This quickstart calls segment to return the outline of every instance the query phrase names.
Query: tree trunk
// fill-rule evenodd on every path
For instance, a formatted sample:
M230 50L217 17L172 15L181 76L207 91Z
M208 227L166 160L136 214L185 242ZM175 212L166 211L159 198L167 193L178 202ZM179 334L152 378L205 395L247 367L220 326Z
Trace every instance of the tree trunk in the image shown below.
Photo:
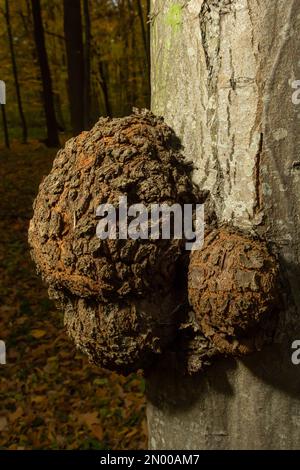
M81 10L81 4L80 0L64 0L64 27L66 43L66 48L68 68L68 76L69 94L71 117L71 122L73 133L75 136L84 129L84 64L83 41Z
M46 120L47 136L46 144L50 147L59 147L59 139L57 122L55 113L54 100L52 86L52 82L47 53L45 42L44 29L42 20L40 0L31 0L34 31L34 35L42 82L44 107Z
M136 0L137 4L137 9L141 27L142 36L144 49L145 50L145 54L147 66L148 70L150 66L149 46L148 42L147 27L145 24L144 18L144 14L142 6L141 0Z
M89 0L84 0L83 4L85 24L85 32L84 55L84 125L86 130L89 129L91 120L90 111L91 89L91 26L90 15Z
M151 79L150 74L150 39L149 28L148 15L150 10L150 6L147 0L146 7L146 25L145 23L143 7L141 1L142 0L137 0L137 7L141 28L143 42L145 54L145 66L146 78L145 83L148 91L147 96L147 101L150 100L150 83Z
M9 136L8 129L7 120L6 116L5 105L4 104L0 104L2 116L3 124L3 129L5 142L5 146L8 148L10 148Z
M108 84L107 73L108 75L108 68L106 64L102 61L100 59L99 66L99 71L100 85L102 90L104 102L106 116L112 117L112 112L109 95Z
M17 100L18 109L21 123L22 131L22 139L23 143L26 143L28 134L26 121L23 109L19 79L17 66L16 59L14 44L13 39L13 35L11 25L11 19L10 14L9 1L5 0L5 16L7 28L8 38L10 51L15 85Z
M261 352L242 359L222 359L197 377L181 377L175 368L158 366L148 379L148 415L151 449L300 449L300 368L291 363L292 342L299 337L300 281L300 210L299 111L293 103L291 82L300 76L300 2L293 0L193 0L188 1L152 0L152 109L157 114L163 115L182 140L186 158L195 164L194 179L201 187L209 190L214 200L219 221L231 221L234 225L265 236L279 252L283 284L284 306L281 310L275 343Z

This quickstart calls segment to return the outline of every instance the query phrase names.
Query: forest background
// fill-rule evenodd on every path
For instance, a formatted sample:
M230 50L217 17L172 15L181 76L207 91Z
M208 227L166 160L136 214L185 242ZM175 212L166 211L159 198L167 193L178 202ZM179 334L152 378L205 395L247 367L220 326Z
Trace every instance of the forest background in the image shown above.
M41 180L50 170L56 151L71 136L91 127L102 116L122 116L130 113L133 107L149 107L150 97L149 72L149 0L0 0L0 80L5 81L7 105L1 107L0 150L0 339L5 341L7 350L7 364L0 366L0 449L131 449L146 448L147 444L143 377L139 373L125 377L92 367L68 339L64 331L62 315L48 299L47 292L36 273L28 251L27 238L28 224L32 214L32 203Z

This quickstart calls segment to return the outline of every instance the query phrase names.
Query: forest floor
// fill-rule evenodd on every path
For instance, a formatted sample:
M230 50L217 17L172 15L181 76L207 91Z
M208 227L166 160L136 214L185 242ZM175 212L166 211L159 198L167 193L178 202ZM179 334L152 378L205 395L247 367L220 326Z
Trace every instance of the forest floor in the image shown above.
M46 289L37 275L28 250L27 239L28 224L32 214L32 203L43 175L48 174L55 153L37 142L26 145L14 144L11 151L0 149L0 339L6 342L6 365L0 365L0 449L145 449L147 445L144 390L144 380L139 374L125 377L91 366L85 357L76 350L64 331L62 315L48 298Z

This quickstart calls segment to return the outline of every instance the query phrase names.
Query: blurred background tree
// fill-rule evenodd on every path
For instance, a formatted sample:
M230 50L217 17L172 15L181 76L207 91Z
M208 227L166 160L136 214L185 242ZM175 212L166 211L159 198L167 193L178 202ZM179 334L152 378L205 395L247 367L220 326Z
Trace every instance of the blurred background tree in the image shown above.
M0 0L0 78L7 83L7 101L6 110L9 132L12 138L26 141L28 132L29 139L44 139L49 146L58 146L56 131L76 134L82 130L87 129L101 116L121 116L130 113L133 106L150 107L149 62L149 31L148 18L149 0L42 0L38 1L22 0L16 1ZM1 138L4 142L3 126L1 126ZM39 21L39 8L41 13L42 25Z

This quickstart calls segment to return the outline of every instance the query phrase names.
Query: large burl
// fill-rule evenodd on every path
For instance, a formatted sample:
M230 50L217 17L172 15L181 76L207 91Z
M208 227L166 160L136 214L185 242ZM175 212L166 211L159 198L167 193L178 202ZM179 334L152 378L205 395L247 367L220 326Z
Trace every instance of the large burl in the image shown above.
M276 324L276 313L278 298L278 263L265 242L226 225L218 227L213 208L213 201L191 183L191 166L184 163L176 137L162 119L144 110L124 118L113 119L103 118L90 130L68 141L64 149L58 152L51 172L40 185L29 230L29 240L33 257L44 279L49 286L49 294L64 309L66 329L79 348L84 351L95 364L123 373L148 367L159 354L166 350L176 359L176 366L186 373L198 373L219 354L245 354L261 348L264 343L270 341ZM203 249L190 253L185 251L185 239L113 239L101 239L96 236L97 209L100 205L109 203L118 208L120 197L125 197L129 206L141 203L149 209L152 204L192 204L205 202L207 231ZM162 360L169 361L167 353Z
M91 131L85 132L67 142L64 149L59 151L49 175L42 181L34 206L34 213L29 230L29 241L34 259L38 268L49 287L49 294L64 308L67 330L76 343L96 364L125 373L148 365L156 354L160 352L174 337L176 330L176 314L181 294L174 286L179 261L184 255L184 240L151 240L113 239L101 240L96 235L96 209L101 204L110 203L117 207L120 196L127 196L128 204L141 203L148 207L153 203L179 204L201 202L201 195L195 193L190 176L191 168L183 162L173 132L161 119L148 112L140 112L124 118L113 119L101 118Z

